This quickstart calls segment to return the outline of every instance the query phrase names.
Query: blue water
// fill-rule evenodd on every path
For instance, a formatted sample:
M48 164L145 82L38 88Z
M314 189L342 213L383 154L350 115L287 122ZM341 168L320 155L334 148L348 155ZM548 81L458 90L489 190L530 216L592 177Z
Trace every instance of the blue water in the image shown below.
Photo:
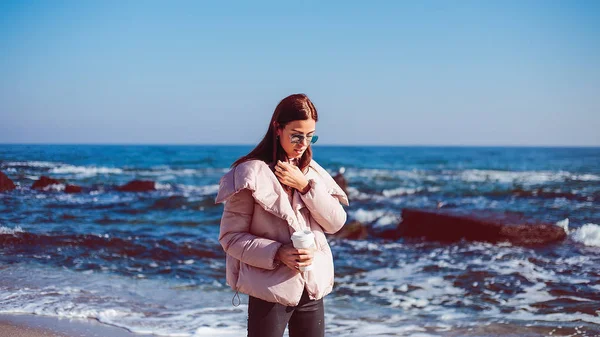
M500 336L518 331L532 336L561 335L594 336L600 329L600 167L600 148L406 147L339 147L314 145L315 159L333 174L343 167L349 184L349 221L357 220L376 229L396 225L402 208L452 207L467 210L515 211L551 224L568 219L568 239L559 244L537 248L475 242L447 244L410 240L387 241L373 236L361 241L330 239L336 262L336 285L333 293L326 298L327 335L445 336L449 335ZM0 145L0 169L14 181L18 189L0 195L0 313L32 313L62 317L90 317L134 331L170 335L244 335L246 301L239 307L231 306L232 291L225 285L224 256L217 240L222 205L214 205L219 180L232 162L252 149L244 146ZM42 191L29 188L43 174L83 188L83 193L65 194L63 183ZM115 187L134 179L152 180L157 183L157 191L138 193L116 191Z

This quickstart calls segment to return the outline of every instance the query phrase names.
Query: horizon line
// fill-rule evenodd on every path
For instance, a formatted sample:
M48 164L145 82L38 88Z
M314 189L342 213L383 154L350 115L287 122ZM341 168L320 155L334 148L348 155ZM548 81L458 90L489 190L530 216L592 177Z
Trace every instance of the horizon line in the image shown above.
M495 144L319 144L313 146L320 147L459 147L502 148L600 148L600 145L565 145L555 144L551 145L545 144L513 144L509 145ZM0 146L5 145L17 145L60 146L149 146L228 146L232 147L241 146L256 146L256 144L250 143L246 144L240 143L236 144L202 143L118 143L95 143L91 142L55 143L32 142L28 143L19 143L15 142L5 143L0 142Z

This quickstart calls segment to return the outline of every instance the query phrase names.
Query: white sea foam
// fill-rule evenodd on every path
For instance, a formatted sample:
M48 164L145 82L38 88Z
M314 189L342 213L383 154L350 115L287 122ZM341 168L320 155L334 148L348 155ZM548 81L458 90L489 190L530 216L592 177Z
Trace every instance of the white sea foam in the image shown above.
M5 226L0 226L0 234L9 234L22 233L24 232L22 228L19 226L17 226L13 228L3 227Z
M401 221L401 217L400 214L387 213L379 218L373 224L374 227L386 227L392 225L396 225Z
M349 185L347 189L348 193L348 197L352 200L367 200L373 197L372 196L372 195L359 191L357 188L350 186Z
M542 184L550 182L559 182L568 180L589 181L600 181L600 176L589 174L578 174L562 171L555 172L551 171L509 171L487 170L466 170L459 173L458 177L462 180L469 182L486 182L509 183L520 183L525 185Z
M560 227L564 230L566 234L569 234L569 220L568 218L564 218L566 219L556 222L555 224Z
M233 336L245 334L247 315L247 297L241 294L242 304L236 308L231 305L232 292L220 285L199 286L194 284L145 278L130 278L102 272L87 273L71 271L65 268L55 268L22 264L8 266L0 276L0 313L26 313L65 318L92 318L104 323L128 329L134 333L192 337L215 336ZM413 317L402 314L402 307L389 307L383 316L380 310L348 310L333 296L328 300L331 305L326 313L328 321L325 334L346 337L358 335L439 336L436 332L447 330L447 326L431 324L426 328L416 322ZM429 278L419 296L427 296L429 289L439 289L444 282L440 277ZM417 311L428 308L416 303L409 306ZM448 313L448 318L460 319L459 312ZM388 274L375 272L372 277L376 279ZM32 271L37 277L30 278Z
M374 179L389 178L393 178L401 180L416 180L435 181L439 178L431 174L427 171L415 170L395 170L373 169L348 169L346 173L345 172L345 177L349 178Z
M385 197L390 197L402 195L409 195L414 194L420 192L424 190L425 189L420 187L414 188L408 188L401 187L387 190L383 190L382 193Z
M205 195L212 195L217 193L219 189L219 185L217 184L200 186L188 185L184 185L180 184L176 187L182 190L183 190L184 194Z
M572 232L571 238L576 241L582 243L587 246L600 247L600 226L596 224L588 223L579 228Z
M52 168L48 173L54 174L58 174L75 175L79 177L89 177L99 175L118 174L122 174L123 170L119 168L104 167L86 166L77 166L65 164Z
M173 189L171 188L173 187L169 184L166 184L157 182L155 182L155 189L158 190L164 191Z
M102 272L88 274L81 272L75 272L62 268L54 268L21 264L8 267L0 275L0 314L25 313L66 318L94 318L104 323L125 328L136 333L153 334L165 336L222 336L230 335L234 331L245 331L245 323L246 313L245 306L233 307L230 302L232 294L218 290L211 286L195 286L190 288L190 284L178 284L173 281L155 280L144 278L130 278L108 274ZM31 273L36 274L35 278L30 277Z
M47 168L52 168L62 164L62 163L53 162L41 161L14 161L12 162L7 162L2 165L6 166L11 167L17 166L15 167L26 166L30 167Z
M543 315L535 314L536 308L531 308L525 307L520 310L508 313L505 318L524 321L537 321L560 322L587 322L596 324L600 324L600 317L582 313L559 313L547 314ZM597 334L592 336L598 336Z
M600 181L600 176L589 173L575 173L564 171L510 171L470 169L466 170L445 170L440 173L435 173L425 170L394 170L372 169L349 169L345 175L349 179L365 179L372 180L393 178L394 179L433 182L441 180L462 180L468 182L486 182L509 183L520 183L525 185L540 184L551 182L559 182L571 180L582 181Z
M51 184L44 187L43 188L42 190L45 191L56 191L54 192L64 191L66 187L66 185L64 184L60 184L60 183L58 184Z
M181 176L199 176L214 175L218 175L226 173L229 169L221 168L199 168L195 169L187 168L181 168L175 169L165 166L158 166L150 169L146 169L136 170L134 174L141 176L157 176L162 178L169 177L170 180L172 177Z
M400 187L395 189L383 190L382 192L383 196L387 197L391 197L405 195L411 195L425 191L430 192L438 192L442 189L438 187L427 187L429 188L420 187L410 188Z
M362 223L370 223L382 217L388 213L386 210L367 210L360 208L358 210L354 211L349 211L348 214L350 217Z

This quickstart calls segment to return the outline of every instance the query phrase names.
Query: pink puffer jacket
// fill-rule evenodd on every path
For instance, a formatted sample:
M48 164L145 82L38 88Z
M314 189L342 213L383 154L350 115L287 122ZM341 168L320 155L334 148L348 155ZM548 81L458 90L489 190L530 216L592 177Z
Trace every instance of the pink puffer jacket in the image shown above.
M341 204L348 205L347 196L328 173L313 160L306 175L312 188L304 195L295 190L291 202L276 176L265 162L258 160L252 160L243 163L232 169L221 178L216 203L226 202L221 220L219 240L226 254L226 282L235 290L268 301L290 306L297 306L305 287L311 299L319 299L331 292L334 281L334 268L332 254L324 233L334 233L343 227L346 220L346 213ZM293 270L282 263L278 265L274 258L280 246L291 242L292 232L308 228L315 234L316 250L311 271L301 272Z

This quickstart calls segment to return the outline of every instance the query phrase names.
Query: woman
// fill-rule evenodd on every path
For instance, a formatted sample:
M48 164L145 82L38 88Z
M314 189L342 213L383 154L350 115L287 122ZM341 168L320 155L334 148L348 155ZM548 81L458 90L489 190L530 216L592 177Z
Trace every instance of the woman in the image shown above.
M348 205L347 196L328 173L312 159L311 144L316 141L315 128L318 117L317 110L305 94L294 94L283 99L275 109L265 137L249 154L235 161L230 171L221 178L219 191L216 200L217 204L226 201L221 221L219 240L226 254L226 281L235 291L249 294L248 315L248 337L281 337L289 322L289 336L324 336L324 314L323 297L332 291L334 280L334 271L332 254L324 233L336 233L346 222L346 214L341 204ZM290 238L293 232L308 229L316 236L312 249L294 249ZM312 270L300 271L301 267L312 265Z

